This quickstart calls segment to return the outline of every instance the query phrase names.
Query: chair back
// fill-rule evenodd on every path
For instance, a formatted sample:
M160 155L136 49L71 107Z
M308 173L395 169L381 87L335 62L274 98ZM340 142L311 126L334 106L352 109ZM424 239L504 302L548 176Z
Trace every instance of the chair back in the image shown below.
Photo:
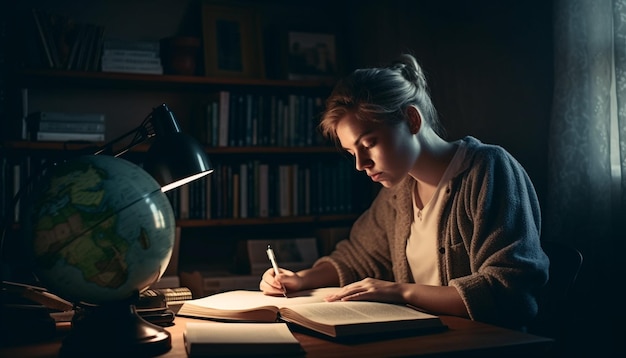
M558 338L559 334L562 330L562 326L566 322L565 318L567 314L572 313L568 309L568 301L571 291L574 286L583 262L583 257L580 251L574 247L564 243L553 241L544 241L541 246L550 260L549 273L549 279L547 283L543 288L538 298L539 310L538 315L528 329L529 332L553 338Z

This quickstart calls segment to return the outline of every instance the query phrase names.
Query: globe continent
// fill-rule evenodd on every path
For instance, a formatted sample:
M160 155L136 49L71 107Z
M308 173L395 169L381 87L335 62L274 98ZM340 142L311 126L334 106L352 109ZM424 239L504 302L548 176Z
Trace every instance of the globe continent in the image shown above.
M36 274L43 284L52 292L71 301L95 304L104 304L131 299L155 281L164 273L173 249L175 220L169 200L155 180L141 168L126 160L109 156L94 156L83 156L51 168L36 185L30 198L23 224L28 249L32 255Z

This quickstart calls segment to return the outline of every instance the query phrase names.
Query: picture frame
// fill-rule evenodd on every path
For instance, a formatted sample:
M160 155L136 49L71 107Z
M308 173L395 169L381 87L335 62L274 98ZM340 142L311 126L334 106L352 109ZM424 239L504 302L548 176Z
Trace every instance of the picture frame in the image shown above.
M336 77L338 72L336 38L334 34L330 33L289 31L287 34L287 78L293 80L319 80L332 79Z
M202 16L202 29L204 52L204 76L224 77L264 78L264 61L260 17L254 8L250 7L227 6L214 4L210 1L204 1L201 8Z

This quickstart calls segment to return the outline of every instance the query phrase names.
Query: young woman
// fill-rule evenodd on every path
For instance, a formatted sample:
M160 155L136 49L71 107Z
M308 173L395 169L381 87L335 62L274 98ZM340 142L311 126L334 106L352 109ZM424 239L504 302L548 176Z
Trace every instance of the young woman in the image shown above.
M535 294L547 281L549 260L540 247L540 209L533 185L522 166L500 146L484 144L470 136L451 142L444 140L435 109L430 99L424 74L413 55L402 55L398 61L386 68L358 69L337 84L328 100L320 126L323 133L338 142L342 148L354 157L356 168L383 186L372 204L353 225L349 238L340 242L329 256L320 258L311 268L297 272L281 269L276 276L271 268L264 272L259 288L267 295L281 295L283 286L288 292L327 286L342 286L341 291L326 300L362 300L406 303L436 314L460 316L508 327L521 327L534 317L538 309Z

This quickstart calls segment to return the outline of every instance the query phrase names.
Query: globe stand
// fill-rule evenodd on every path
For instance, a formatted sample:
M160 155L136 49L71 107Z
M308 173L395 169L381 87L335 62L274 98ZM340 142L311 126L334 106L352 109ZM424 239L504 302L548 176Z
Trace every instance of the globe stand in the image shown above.
M171 335L163 328L146 321L137 314L134 305L127 303L117 303L101 306L81 305L77 306L75 315L72 321L72 329L63 341L60 352L60 357L80 357L111 356L118 355L124 357L129 356L144 357L155 356L168 352L171 348Z

